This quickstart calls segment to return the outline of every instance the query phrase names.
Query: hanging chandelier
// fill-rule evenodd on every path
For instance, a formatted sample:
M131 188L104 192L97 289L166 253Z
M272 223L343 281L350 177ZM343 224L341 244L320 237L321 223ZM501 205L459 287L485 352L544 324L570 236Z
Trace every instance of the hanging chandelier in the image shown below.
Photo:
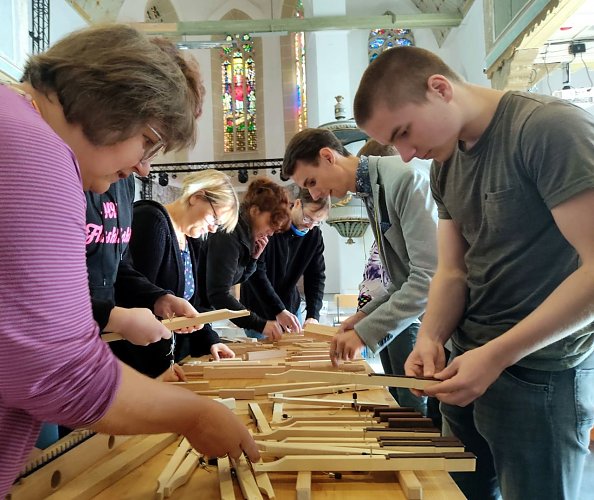
M364 235L370 221L366 218L350 217L342 217L340 218L330 219L325 222L335 228L342 237L347 238L346 244L354 244L353 238L361 237Z

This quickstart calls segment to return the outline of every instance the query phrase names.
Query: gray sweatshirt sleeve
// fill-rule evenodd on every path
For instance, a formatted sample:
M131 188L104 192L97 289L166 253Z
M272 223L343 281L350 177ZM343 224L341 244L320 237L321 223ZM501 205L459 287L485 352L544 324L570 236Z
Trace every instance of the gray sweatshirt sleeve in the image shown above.
M436 241L437 223L436 207L431 194L427 175L409 166L397 180L384 185L387 209L391 214L392 225L382 236L380 256L382 263L388 269L393 283L389 285L388 294L378 297L361 309L368 315L355 325L355 330L368 347L376 353L379 349L378 343L389 333L396 335L418 320L425 310L430 282L436 268L437 260L437 245ZM392 259L399 262L384 262Z

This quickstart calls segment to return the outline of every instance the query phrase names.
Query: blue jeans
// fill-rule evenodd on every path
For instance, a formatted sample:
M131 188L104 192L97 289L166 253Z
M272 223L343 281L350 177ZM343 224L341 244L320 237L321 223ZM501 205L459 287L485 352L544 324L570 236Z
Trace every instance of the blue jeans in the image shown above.
M404 363L413 349L415 344L419 327L419 323L414 323L404 330L398 335L387 340L388 344L380 352L380 358L385 374L404 375ZM425 415L427 411L427 397L416 397L409 389L399 388L389 388L390 392L399 405L403 407L411 407Z
M463 493L471 500L487 500L502 497L506 500L577 500L586 457L589 453L589 433L594 423L594 353L576 368L553 372L528 369L515 365L504 371L482 396L464 408L441 403L441 410L452 434L459 438L477 457L477 471L473 473L451 473ZM452 359L461 352L452 352Z

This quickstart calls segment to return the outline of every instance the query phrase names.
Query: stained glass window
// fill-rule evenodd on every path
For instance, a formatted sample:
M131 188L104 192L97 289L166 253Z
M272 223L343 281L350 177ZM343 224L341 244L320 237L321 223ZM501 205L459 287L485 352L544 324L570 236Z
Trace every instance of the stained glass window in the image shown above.
M380 54L384 51L397 46L414 46L414 37L410 29L378 29L376 30L371 30L368 39L368 48L369 62L371 62Z
M298 129L300 131L307 127L307 109L306 86L305 57L305 32L298 32L293 34L295 72L296 78L296 88L295 105ZM295 17L299 18L303 18L303 7L302 0L298 0L295 12Z
M227 35L227 41L235 41L233 46L224 48L221 53L223 121L224 133L224 152L257 151L256 104L256 67L254 59L253 41L248 34L238 35Z

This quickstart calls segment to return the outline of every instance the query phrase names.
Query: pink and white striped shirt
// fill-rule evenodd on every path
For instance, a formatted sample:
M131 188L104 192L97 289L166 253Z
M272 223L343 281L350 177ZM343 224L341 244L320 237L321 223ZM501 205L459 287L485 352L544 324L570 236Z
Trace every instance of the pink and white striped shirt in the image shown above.
M102 417L113 401L121 376L118 363L98 334L98 328L92 317L85 259L85 202L78 165L72 151L51 129L27 100L8 87L0 85L0 497L4 498L35 442L42 421L55 422L72 427L88 426Z

